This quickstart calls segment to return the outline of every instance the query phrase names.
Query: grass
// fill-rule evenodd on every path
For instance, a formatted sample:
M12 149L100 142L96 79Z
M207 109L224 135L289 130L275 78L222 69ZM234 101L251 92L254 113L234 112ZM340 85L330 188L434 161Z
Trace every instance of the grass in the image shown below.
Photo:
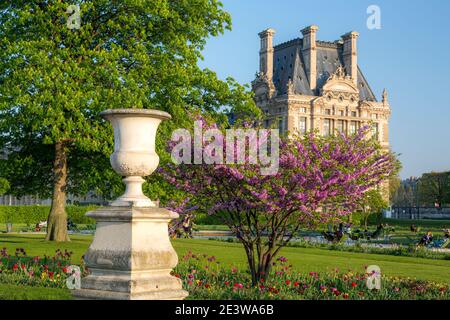
M287 257L295 270L301 272L319 272L328 271L338 268L344 271L348 270L363 271L364 266L371 265L378 265L384 274L392 276L399 276L436 281L442 283L450 283L450 261L372 254L367 254L325 250L316 248L299 248L287 247L282 250L281 254ZM10 253L14 253L16 248L24 248L28 255L34 256L53 255L56 249L67 249L73 252L73 262L78 264L92 240L92 235L71 235L71 242L65 243L45 242L43 234L0 234L0 248L6 247ZM177 239L172 242L180 258L188 252L203 253L216 256L225 268L237 267L241 269L246 269L246 258L242 246L237 243L198 239ZM0 284L0 299L71 299L70 290L63 289L28 287Z
M385 275L399 276L450 283L450 260L438 260L409 257L404 257L384 255L347 252L326 250L318 248L304 248L286 247L280 253L287 257L295 270L302 272L311 272L327 271L337 268L344 270L351 270L362 271L365 266L374 264L379 266ZM11 254L18 248L24 248L28 255L53 255L56 249L67 249L73 252L73 263L79 263L82 256L86 251L92 239L91 235L72 235L69 243L46 242L42 234L0 234L0 248L6 247ZM198 239L177 239L172 241L174 247L180 257L190 251L197 253L203 253L216 256L221 263L228 266L236 266L244 269L246 265L246 258L242 246L237 243Z
M14 285L4 284L0 284L0 300L71 300L72 298L71 292L67 289L52 288L38 287L34 287Z

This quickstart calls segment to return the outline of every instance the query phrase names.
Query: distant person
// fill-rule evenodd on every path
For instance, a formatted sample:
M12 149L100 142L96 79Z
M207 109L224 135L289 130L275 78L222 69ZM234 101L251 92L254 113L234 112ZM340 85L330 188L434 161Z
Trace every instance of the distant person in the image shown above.
M446 229L443 229L444 234L444 238L447 239L449 239L450 237L450 229L448 228L444 228Z
M425 246L431 243L433 238L433 235L431 231L428 231L420 240L418 244L420 246Z

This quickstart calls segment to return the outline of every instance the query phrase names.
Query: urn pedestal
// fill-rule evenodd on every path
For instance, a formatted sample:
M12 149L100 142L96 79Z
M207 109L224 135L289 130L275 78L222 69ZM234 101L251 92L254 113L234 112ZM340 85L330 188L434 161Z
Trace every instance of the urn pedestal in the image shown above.
M178 262L178 257L170 242L168 231L168 221L178 217L176 213L158 207L142 193L143 177L151 174L158 166L159 158L155 151L155 138L159 123L165 119L170 119L170 115L162 111L134 109L113 109L102 112L102 116L112 123L114 130L114 152L110 158L113 169L122 176L126 187L125 193L108 206L87 213L87 216L98 221L93 241L84 257L85 263L91 273L81 280L81 288L73 291L74 299L103 299L126 300L161 299L183 299L189 294L182 289L181 280L169 274Z
M84 257L85 262L90 271L90 275L81 280L81 289L74 290L73 294L76 299L112 299L116 300L182 299L187 296L187 292L181 289L182 285L180 279L170 275L171 270L177 265L178 259L168 237L167 225L170 220L176 218L177 214L166 209L153 207L136 207L131 204L127 207L105 207L86 214L97 221L97 227L94 239Z

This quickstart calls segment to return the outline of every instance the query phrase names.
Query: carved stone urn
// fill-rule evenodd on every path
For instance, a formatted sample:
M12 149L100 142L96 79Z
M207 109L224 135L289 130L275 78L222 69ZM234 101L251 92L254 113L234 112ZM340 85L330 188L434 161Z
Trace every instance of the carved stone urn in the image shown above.
M155 148L156 131L161 121L171 118L170 114L162 111L145 109L111 109L100 113L104 118L111 122L114 129L114 151L110 158L112 168L120 175L124 177L123 181L126 187L125 193L117 199L111 203L111 206L122 206L129 202L133 202L135 206L142 207L155 206L155 204L147 197L142 193L143 176L147 176L154 172L159 163L159 157L156 153Z
M111 109L100 114L111 123L114 129L114 152L110 158L113 169L122 176L126 187L125 193L107 206L87 213L88 217L95 219L97 223L94 239L83 259L91 274L81 280L81 288L73 291L75 299L115 299L124 300L147 299L182 299L188 295L182 288L181 280L169 274L178 262L178 257L170 242L168 234L168 221L178 217L176 213L159 207L142 193L143 177L151 174L158 166L159 158L155 150L156 131L161 121L172 118L168 113L150 109Z

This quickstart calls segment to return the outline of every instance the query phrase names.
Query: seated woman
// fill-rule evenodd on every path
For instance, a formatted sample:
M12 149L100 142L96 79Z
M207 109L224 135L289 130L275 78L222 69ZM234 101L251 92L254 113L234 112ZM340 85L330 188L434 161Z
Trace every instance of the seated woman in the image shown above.
M425 246L431 243L433 238L433 235L431 231L428 231L420 240L418 244L418 246Z

